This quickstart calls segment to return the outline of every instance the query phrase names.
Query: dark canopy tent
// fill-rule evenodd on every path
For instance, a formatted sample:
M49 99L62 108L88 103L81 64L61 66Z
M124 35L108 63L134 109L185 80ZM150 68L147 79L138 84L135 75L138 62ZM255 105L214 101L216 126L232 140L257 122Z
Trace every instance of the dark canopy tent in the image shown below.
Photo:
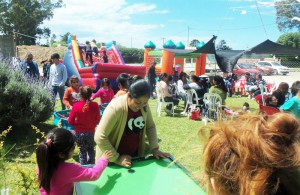
M199 56L199 53L214 54L218 65L221 71L226 72L232 72L232 71L238 60L242 55L247 54L272 54L276 55L295 56L300 56L300 48L291 47L278 44L269 40L267 40L250 49L246 50L225 50L215 51L215 41L218 36L214 36L204 45L196 50L173 49L164 49L166 50L175 53L175 58L180 57L184 58L191 57L195 57Z
M250 49L244 52L247 53L266 54L284 55L291 56L300 56L300 48L291 47L278 44L269 40L267 40Z
M226 50L216 51L215 48L215 42L216 36L212 36L214 37L202 47L201 48L194 51L192 52L195 53L202 53L215 54L215 57L218 65L221 71L226 72L232 72L233 69L239 58L244 54L250 54L254 53L259 54L272 54L277 55L296 56L300 56L300 48L291 47L278 44L269 40L267 40L248 50Z

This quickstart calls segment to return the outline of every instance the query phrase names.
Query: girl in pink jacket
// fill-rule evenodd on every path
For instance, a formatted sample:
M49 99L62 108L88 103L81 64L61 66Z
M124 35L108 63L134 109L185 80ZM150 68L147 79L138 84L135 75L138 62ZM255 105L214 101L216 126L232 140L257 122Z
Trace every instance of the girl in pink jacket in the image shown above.
M103 78L101 82L101 87L91 98L91 100L93 100L98 97L100 97L100 104L108 103L113 99L114 95L114 93L110 86L110 82L109 79L105 78Z
M75 138L73 134L69 131L62 128L55 128L47 134L45 141L39 144L36 151L36 155L38 167L38 177L40 189L40 194L45 195L63 194L68 195L72 195L74 187L74 182L89 181L97 180L100 176L108 164L108 160L112 155L111 151L105 151L101 158L97 162L94 167L90 168L85 168L75 163L69 163L65 161L71 158L74 152L75 146Z

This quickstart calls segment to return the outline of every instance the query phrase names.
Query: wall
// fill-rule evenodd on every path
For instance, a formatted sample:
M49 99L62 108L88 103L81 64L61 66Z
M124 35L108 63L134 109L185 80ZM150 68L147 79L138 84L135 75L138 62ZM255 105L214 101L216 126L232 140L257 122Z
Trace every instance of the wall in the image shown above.
M16 48L14 40L12 35L0 35L0 51L4 56L5 57L10 57L15 56L15 48Z

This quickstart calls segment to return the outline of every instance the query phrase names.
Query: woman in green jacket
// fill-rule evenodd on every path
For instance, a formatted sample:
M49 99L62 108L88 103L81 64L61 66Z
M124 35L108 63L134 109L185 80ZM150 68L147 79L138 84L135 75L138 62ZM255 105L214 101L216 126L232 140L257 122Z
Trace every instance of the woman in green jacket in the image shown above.
M96 152L96 159L98 159L104 151L108 150L112 151L112 157L110 161L125 167L131 167L131 157L140 157L144 156L145 144L145 137L147 136L152 154L157 158L169 157L168 153L161 152L159 149L156 129L148 103L150 96L149 84L143 79L139 79L131 84L129 88L129 92L112 100L106 108L102 118L96 130L94 139L97 145Z

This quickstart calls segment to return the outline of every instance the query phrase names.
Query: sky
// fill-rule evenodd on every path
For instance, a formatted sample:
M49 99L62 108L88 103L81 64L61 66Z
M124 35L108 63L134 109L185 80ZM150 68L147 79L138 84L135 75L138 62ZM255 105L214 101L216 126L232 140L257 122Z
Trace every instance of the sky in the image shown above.
M149 1L127 0L64 0L64 7L54 10L54 17L50 20L44 22L44 26L50 28L52 33L58 37L69 32L76 35L77 39L81 44L88 40L90 41L94 39L98 42L107 42L114 41L123 46L137 48L144 48L145 43L152 41L156 46L156 48L161 48L166 41L171 40L176 44L181 41L186 47L193 39L206 42L210 40L214 34L217 36L216 44L221 40L225 40L227 45L233 49L248 49L268 39L275 42L282 33L277 29L276 20L276 11L274 5L275 0L254 1L256 0L153 0Z

